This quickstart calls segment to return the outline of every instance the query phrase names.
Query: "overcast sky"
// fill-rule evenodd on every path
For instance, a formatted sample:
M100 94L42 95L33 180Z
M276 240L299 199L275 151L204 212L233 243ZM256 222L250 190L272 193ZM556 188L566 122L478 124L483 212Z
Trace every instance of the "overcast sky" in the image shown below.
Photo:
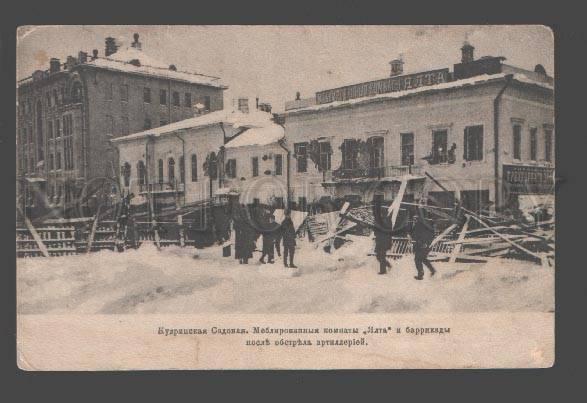
M382 78L389 76L389 61L402 54L405 62L404 71L408 73L452 66L460 61L460 48L466 37L475 48L475 58L487 55L506 56L506 63L533 70L535 64L542 64L550 75L554 75L554 39L550 30L542 26L44 26L20 28L17 55L17 73L19 79L28 76L35 70L48 68L49 58L56 57L64 61L68 55L76 55L80 49L91 53L91 49L99 49L99 56L104 56L104 37L111 36L119 38L126 47L132 42L133 33L139 33L144 52L166 63L175 64L179 70L196 72L220 77L230 87L225 93L225 105L230 105L231 99L239 96L260 97L260 101L272 103L274 111L283 111L285 101L294 99L296 91L300 91L302 97L310 97L317 91L353 83Z

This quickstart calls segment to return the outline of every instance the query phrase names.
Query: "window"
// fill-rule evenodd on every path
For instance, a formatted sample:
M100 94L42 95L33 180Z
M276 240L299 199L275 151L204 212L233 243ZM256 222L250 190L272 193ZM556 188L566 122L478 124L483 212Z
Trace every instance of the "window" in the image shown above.
M128 102L129 96L129 89L128 85L124 84L123 83L120 87L120 97L122 102Z
M140 160L137 165L137 175L138 177L139 185L145 185L146 181L146 170L144 162Z
M258 157L252 157L252 176L255 177L259 176L259 162Z
M178 92L174 91L172 94L172 102L173 106L180 106L180 97Z
M57 104L60 105L65 103L65 88L63 85L60 89L60 96L58 100ZM57 99L56 93L55 95L56 99Z
M105 122L106 128L105 126L106 134L106 135L111 136L115 135L114 134L115 129L114 120L113 116L109 115L106 115L105 118Z
M124 184L125 187L129 187L130 185L131 167L129 163L127 162L126 161L122 168L122 172Z
M55 105L55 106L60 104L59 100L58 91L55 89L54 88L52 92L53 96L53 105Z
M514 125L513 128L513 158L519 160L521 159L521 126L519 125Z
M55 161L56 169L59 170L61 169L61 152L58 151L56 154L56 159ZM32 160L31 161L32 163ZM32 169L32 166L31 167Z
M283 173L283 158L282 154L276 154L275 157L275 175L282 175Z
M383 176L384 158L384 138L379 136L378 136L368 138L369 157L369 161L370 175Z
M28 140L30 144L32 144L34 143L33 134L33 129L32 125L29 125L28 132Z
M54 138L53 127L53 123L50 119L47 123L47 127L48 137L49 139L53 139Z
M36 111L37 115L36 116L37 142L37 146L38 160L40 161L44 160L44 151L43 142L44 144L43 136L43 132L42 105L41 100L38 100L37 105Z
M324 171L329 171L331 168L331 147L330 142L319 142L319 171L323 172Z
M489 200L489 190L470 190L468 191L461 191L460 193L462 205L465 209L472 211L476 213L480 213L487 209L490 203Z
M121 119L121 126L122 134L125 135L129 134L130 130L129 123L129 119L127 116L123 116Z
M163 126L168 124L168 122L166 118L161 117L160 120L160 126Z
M549 162L553 161L552 160L552 130L550 129L545 129L545 160Z
M64 167L66 170L70 170L74 168L73 155L73 122L72 115L67 115L63 116L63 130L64 152Z
M111 83L106 83L105 90L105 99L111 101L113 98L113 84Z
M298 210L303 211L307 211L307 198L305 197L298 197Z
M147 130L152 128L152 123L150 118L145 118L144 125L144 130Z
M55 137L57 138L61 137L61 132L60 121L58 118L54 123L54 127Z
M169 183L174 183L175 181L175 162L173 158L172 157L168 159L168 179Z
M448 135L447 130L434 130L433 133L433 141L432 158L431 163L435 164L442 163L446 163L448 160L447 140Z
M358 164L358 144L357 140L351 139L344 139L342 146L342 168L345 170L352 170L357 168Z
M46 94L46 99L47 107L51 107L52 106L51 103L52 103L51 99L51 95L48 91Z
M302 173L307 172L307 143L306 142L302 143L294 143L294 154L296 158L297 162L297 172Z
M77 81L73 83L71 94L71 99L73 103L77 103L81 102L82 98L82 87L81 82Z
M145 87L143 91L143 99L144 103L151 103L151 89L146 87Z
M164 160L160 159L158 161L158 180L161 185L164 181L164 174L163 161Z
M414 165L414 133L400 133L401 143L401 164L405 166Z
M180 183L185 183L185 163L184 158L182 155L179 160L180 179Z
M167 103L167 94L166 90L162 89L160 91L160 99L159 103L162 105L166 105Z
M49 170L53 170L55 169L54 162L55 162L54 160L54 156L55 155L51 154L49 156Z
M211 107L210 96L204 96L204 110L209 111Z
M197 163L197 158L196 154L192 154L191 159L191 181L196 183L198 174Z
M185 93L184 102L184 106L187 107L192 107L192 102L191 93Z
M535 161L537 160L537 129L535 128L531 128L530 131L530 160Z
M483 126L471 126L465 128L464 133L464 157L465 161L479 161L483 160Z
M228 178L235 178L237 173L236 172L236 159L228 159L226 163L226 174Z

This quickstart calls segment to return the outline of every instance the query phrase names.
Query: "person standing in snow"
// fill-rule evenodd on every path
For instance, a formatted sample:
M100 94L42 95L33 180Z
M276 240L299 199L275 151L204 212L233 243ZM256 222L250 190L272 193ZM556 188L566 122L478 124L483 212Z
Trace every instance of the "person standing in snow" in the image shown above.
M433 276L437 272L428 259L428 255L430 251L430 246L434 236L434 230L433 226L425 221L424 218L419 215L414 215L414 220L411 232L411 236L413 241L414 258L416 267L418 274L414 278L417 280L422 280L424 276L423 264L430 270L430 275Z
M283 245L283 257L284 267L297 268L294 263L294 257L296 242L296 234L295 227L291 218L290 210L285 212L285 217L281 225L281 234ZM287 263L288 255L289 257L289 267Z
M240 207L235 209L233 221L234 221L235 239L235 259L238 259L240 264L248 264L248 259L252 258L252 252L254 249L254 230L250 224L245 205L241 205Z
M262 254L259 260L262 264L266 264L264 258L268 255L268 263L273 264L274 262L274 254L275 240L277 237L277 232L279 231L279 227L275 221L275 217L271 214L268 218L268 223L264 225L261 230L262 236Z
M375 254L379 264L379 270L378 274L382 275L387 273L387 268L391 268L391 264L387 260L387 251L391 249L392 240L391 231L391 224L387 216L382 217L383 214L382 195L375 195L373 202L373 213L375 225L374 231L375 239Z

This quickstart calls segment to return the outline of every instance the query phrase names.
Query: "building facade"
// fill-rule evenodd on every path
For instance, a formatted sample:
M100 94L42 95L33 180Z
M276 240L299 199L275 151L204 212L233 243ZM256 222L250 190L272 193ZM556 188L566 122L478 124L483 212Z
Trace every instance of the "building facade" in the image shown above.
M156 127L193 117L195 107L203 111L214 111L223 109L223 91L227 88L215 77L179 71L175 66L156 61L143 52L137 33L132 46L119 50L113 38L107 38L105 55L100 58L96 49L90 57L86 52L79 52L78 57L68 57L65 63L51 58L49 70L36 72L18 83L18 128L17 145L19 205L33 214L31 208L48 208L60 215L82 214L71 210L78 206L90 211L100 203L97 198L106 197L118 183L119 170L117 150L109 143L112 139L152 127Z
M277 140L283 138L283 128L273 122L271 113L259 110L249 110L248 104L241 102L240 110L229 109L207 113L185 120L113 139L112 143L119 150L120 180L124 193L132 193L134 205L152 205L154 214L159 214L166 209L180 209L231 191L242 196L242 203L250 194L251 204L261 194L260 189L264 189L267 196L261 202L269 202L274 195L274 188L282 187L280 195L283 199L284 186L279 181L258 180L262 178L286 177L285 160L279 152L285 151L277 145Z
M442 69L403 75L403 60L393 60L390 78L318 92L314 98L286 103L285 124L287 143L294 153L292 168L292 200L301 206L327 199L346 199L369 203L374 192L382 192L389 201L397 194L402 178L410 177L405 197L418 199L424 190L417 179L432 176L442 186L427 180L427 194L437 205L450 206L455 197L471 210L496 209L518 204L520 195L554 195L554 108L553 79L546 75L541 65L531 72L504 64L504 57L484 57L475 61L472 46L465 43L462 62L455 64L452 71Z

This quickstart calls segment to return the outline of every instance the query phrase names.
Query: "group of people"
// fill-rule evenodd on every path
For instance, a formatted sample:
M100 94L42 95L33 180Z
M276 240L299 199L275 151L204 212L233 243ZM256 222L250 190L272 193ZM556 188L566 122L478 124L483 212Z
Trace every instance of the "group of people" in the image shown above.
M413 222L409 232L413 245L414 258L417 274L414 278L417 280L423 280L424 276L424 272L423 265L428 268L431 276L435 276L436 270L428 259L428 255L430 251L431 244L434 238L434 228L432 223L428 222L421 216L417 214L413 216ZM373 210L375 225L374 231L375 237L375 254L379 264L379 274L383 275L387 273L387 269L392 266L387 259L387 252L391 249L392 243L392 236L393 230L391 220L384 209L380 198L374 199Z
M262 253L259 261L263 264L268 263L273 264L275 261L275 251L279 257L282 257L281 246L283 246L283 263L285 267L296 268L294 262L294 258L296 242L296 231L289 211L285 211L285 217L281 224L277 223L273 214L263 214L256 217L252 216L246 208L240 208L237 213L233 215L233 219L235 235L235 259L238 259L240 264L248 264L249 259L252 259L258 237L262 235Z

